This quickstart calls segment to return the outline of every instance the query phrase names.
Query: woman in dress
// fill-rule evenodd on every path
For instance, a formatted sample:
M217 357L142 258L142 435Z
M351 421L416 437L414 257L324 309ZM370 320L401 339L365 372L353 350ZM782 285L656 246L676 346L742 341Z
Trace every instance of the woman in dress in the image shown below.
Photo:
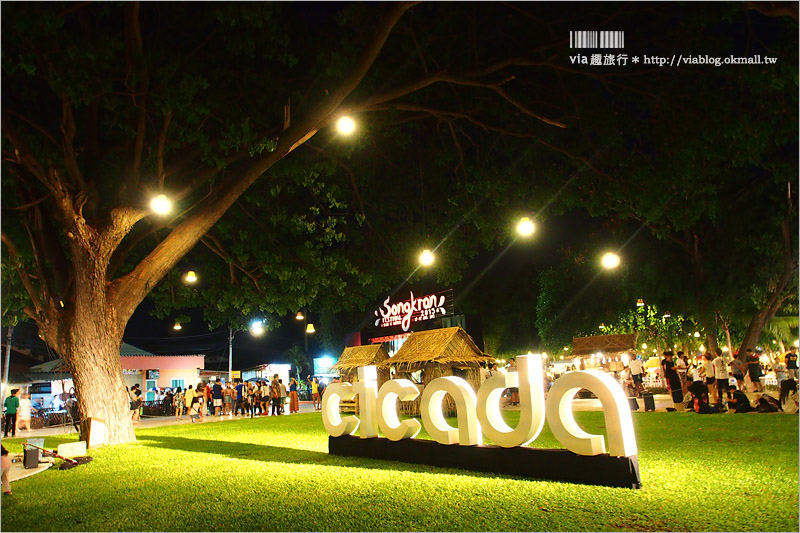
M182 420L183 411L185 403L184 402L185 397L181 387L179 386L173 398L173 405L175 409L175 414L176 420Z
M289 393L290 399L290 413L299 413L298 388L298 384L295 378L293 376L290 381Z

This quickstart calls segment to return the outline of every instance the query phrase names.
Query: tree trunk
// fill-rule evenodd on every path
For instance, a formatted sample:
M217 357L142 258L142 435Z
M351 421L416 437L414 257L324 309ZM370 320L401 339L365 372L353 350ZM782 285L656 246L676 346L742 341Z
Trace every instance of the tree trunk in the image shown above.
M117 444L136 441L129 408L129 397L126 390L121 366L119 334L103 331L98 325L94 317L84 315L83 319L76 317L69 327L72 346L62 353L73 377L81 420L81 435L88 435L88 418L97 418L107 425L109 444Z
M90 246L74 244L71 249L75 275L73 298L64 309L53 307L37 321L45 341L57 351L67 365L72 375L81 423L81 435L88 435L89 418L97 418L107 425L108 444L119 444L135 441L129 406L129 397L126 392L119 351L127 317L120 322L115 306L107 298L105 272L110 254L110 246L104 246L103 239L95 239Z

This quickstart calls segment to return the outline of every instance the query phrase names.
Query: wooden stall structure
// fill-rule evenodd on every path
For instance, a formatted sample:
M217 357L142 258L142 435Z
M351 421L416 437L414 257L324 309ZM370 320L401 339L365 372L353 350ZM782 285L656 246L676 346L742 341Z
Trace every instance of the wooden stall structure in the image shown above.
M572 356L581 357L583 362L581 366L585 368L585 362L594 354L602 354L601 358L595 358L596 365L601 367L605 372L621 372L626 365L621 356L626 355L631 358L636 356L636 334L620 334L616 335L605 335L573 338ZM604 357L605 362L601 361Z
M482 352L462 327L453 327L416 332L412 333L394 356L383 363L386 368L395 368L394 378L408 379L416 383L422 393L426 384L434 379L445 376L454 376L464 378L476 392L480 384L480 363L494 361L494 358ZM419 416L420 397L413 401L407 402L399 402L401 413L413 416ZM455 413L455 401L447 394L442 404L444 411L451 414Z
M331 366L331 371L339 372L342 382L355 383L358 379L357 368L372 365L377 366L378 382L378 388L390 379L390 371L388 367L382 364L390 357L381 343L373 345L358 346L345 348L336 364ZM340 400L340 411L345 412L353 411L358 415L358 395L352 400Z

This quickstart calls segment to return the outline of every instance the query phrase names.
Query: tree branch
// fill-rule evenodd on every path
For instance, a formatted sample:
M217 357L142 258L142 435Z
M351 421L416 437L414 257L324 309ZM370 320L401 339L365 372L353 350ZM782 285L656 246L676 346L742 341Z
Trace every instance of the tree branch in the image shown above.
M43 312L41 300L38 293L35 289L27 272L27 270L24 266L16 244L4 233L0 235L3 244L5 244L9 254L18 264L17 271L22 284L29 296L34 306L33 313L28 313L32 319Z

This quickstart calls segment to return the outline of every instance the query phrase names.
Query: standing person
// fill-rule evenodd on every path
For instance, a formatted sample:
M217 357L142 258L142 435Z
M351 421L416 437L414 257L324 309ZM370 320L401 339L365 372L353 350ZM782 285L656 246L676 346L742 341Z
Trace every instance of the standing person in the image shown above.
M212 389L212 396L215 416L221 416L223 413L223 390L219 379L218 377Z
M205 392L205 400L206 412L208 416L212 416L215 412L215 406L213 400L213 390L210 383L206 383L204 388Z
M726 400L731 399L731 394L729 390L729 383L728 362L723 356L720 348L715 349L716 357L712 360L712 365L714 370L715 380L717 386L718 406L725 407Z
M16 436L17 416L17 412L20 406L18 395L19 389L13 389L10 396L5 399L4 404L6 411L5 416L4 433L4 437L8 437L9 428L12 433L12 438Z
M718 403L716 396L716 391L715 378L711 354L707 353L702 357L702 365L701 376L703 377L709 392L708 393L712 404Z
M678 351L677 355L677 359L674 361L675 365L675 369L678 374L680 380L682 392L685 396L688 391L687 375L688 369L688 359L682 351Z
M190 404L188 412L191 422L194 423L197 421L202 422L203 418L201 406L203 401L201 395L197 395L192 398L192 403Z
M244 386L242 381L236 384L235 389L236 399L235 401L234 414L237 415L241 409L243 415L244 413Z
M286 386L283 384L282 379L278 379L278 381L280 392L280 399L279 410L280 414L285 414L285 401L287 394Z
M298 384L295 378L293 376L290 381L289 391L290 403L290 414L299 412L298 389Z
M642 361L637 357L631 360L628 365L631 376L634 386L635 394L640 395L643 391L643 370L644 366Z
M748 375L754 387L754 392L763 392L763 387L760 380L762 372L758 355L753 353L752 349L747 349L746 361L748 369Z
M321 405L319 391L319 387L318 378L314 378L312 381L310 374L307 378L312 394L312 398L313 404L315 411L321 409Z
M670 350L663 352L664 358L661 363L662 371L664 376L667 381L669 390L673 400L673 403L678 410L683 410L677 406L683 407L683 397L680 380L679 376L675 370L673 361L674 353Z
M798 380L798 347L793 345L790 349L790 352L787 352L784 357L784 361L786 366L786 372L789 379Z
M139 399L141 392L137 395L139 384L134 384L129 391L130 403L131 418L134 423L139 422Z
M223 391L223 414L227 415L231 414L232 399L231 394L232 390L230 384L231 383L227 383Z
M255 416L255 388L254 383L250 382L247 388L247 396L248 408L250 415L251 420Z
M324 398L324 393L326 388L326 384L323 380L319 380L318 382L319 398L320 398L319 405L319 410L321 410L322 399Z
M272 416L276 416L280 414L280 386L278 380L275 378L273 378L270 388L270 396L272 408L271 413Z
M513 387L509 388L510 396L510 405L519 405L519 388ZM518 372L516 364L515 358L511 357L508 364L507 373L514 373Z
M186 408L187 413L191 406L196 395L192 385L189 385L184 395L184 404Z
M184 405L184 399L185 397L181 387L179 386L173 398L173 404L175 412L175 420L182 420L183 411Z
M270 392L270 388L267 381L262 381L264 382L260 382L260 392L261 412L263 413L269 413L269 406L271 402Z
M786 364L778 357L776 357L773 362L772 366L775 373L776 381L779 392L781 389L781 382L787 379Z
M744 390L745 384L744 378L745 372L745 366L743 362L739 358L737 352L729 363L731 374L736 380L736 390Z
M30 396L27 392L20 395L19 406L17 413L18 417L18 427L20 430L31 431L31 419L32 409Z

